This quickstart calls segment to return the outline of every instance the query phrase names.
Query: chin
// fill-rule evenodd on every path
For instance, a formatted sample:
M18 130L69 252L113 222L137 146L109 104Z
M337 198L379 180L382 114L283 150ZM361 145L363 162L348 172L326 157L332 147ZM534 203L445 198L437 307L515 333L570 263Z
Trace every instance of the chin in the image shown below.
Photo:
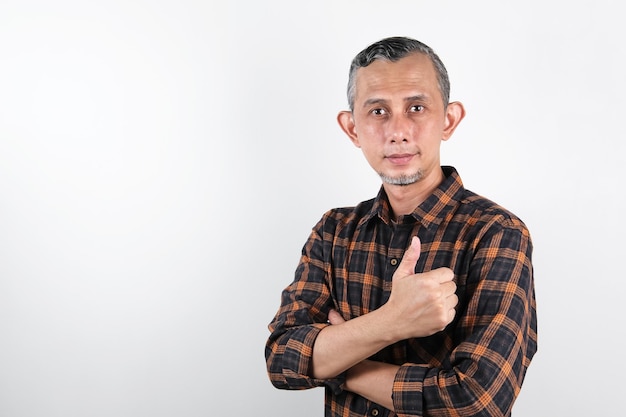
M384 183L392 185L407 186L415 183L419 181L423 178L423 173L420 169L417 172L411 175L404 174L393 176L380 172L379 175L381 179Z

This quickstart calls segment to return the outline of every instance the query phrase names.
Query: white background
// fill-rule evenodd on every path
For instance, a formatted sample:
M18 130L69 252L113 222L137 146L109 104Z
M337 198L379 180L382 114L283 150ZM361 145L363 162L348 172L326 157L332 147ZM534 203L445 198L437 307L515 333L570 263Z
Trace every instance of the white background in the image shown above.
M301 248L315 222L331 207L353 204L376 195L380 181L337 126L334 116L346 107L345 88L351 58L369 43L391 35L410 35L432 46L447 65L452 84L451 99L464 102L468 115L443 149L442 163L456 166L468 188L496 201L518 214L528 224L534 241L540 346L514 410L515 417L619 415L624 386L622 295L625 203L623 183L624 137L622 131L626 67L623 43L626 33L617 1L316 1L210 2L186 0L100 1L1 1L0 6L0 417L85 417L247 415L322 416L322 389L300 392L278 391L271 386L265 372L264 345L282 288L292 279Z

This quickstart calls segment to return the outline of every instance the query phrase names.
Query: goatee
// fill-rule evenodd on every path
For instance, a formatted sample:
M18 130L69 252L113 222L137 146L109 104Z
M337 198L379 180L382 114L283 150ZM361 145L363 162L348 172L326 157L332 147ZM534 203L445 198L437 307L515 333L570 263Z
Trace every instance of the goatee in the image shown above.
M422 169L417 171L417 172L411 175L407 175L391 176L385 174L379 171L379 175L383 182L392 185L406 186L417 182L422 179L423 175Z

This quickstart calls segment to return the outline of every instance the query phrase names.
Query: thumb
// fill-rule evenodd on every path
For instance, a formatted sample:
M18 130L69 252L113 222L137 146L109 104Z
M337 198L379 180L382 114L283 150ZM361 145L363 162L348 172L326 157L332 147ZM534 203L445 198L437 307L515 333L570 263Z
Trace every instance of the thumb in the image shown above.
M411 275L415 274L415 267L420 256L421 246L420 239L416 236L414 236L411 241L410 245L406 252L405 252L396 272L396 273L400 273L400 276L404 276Z

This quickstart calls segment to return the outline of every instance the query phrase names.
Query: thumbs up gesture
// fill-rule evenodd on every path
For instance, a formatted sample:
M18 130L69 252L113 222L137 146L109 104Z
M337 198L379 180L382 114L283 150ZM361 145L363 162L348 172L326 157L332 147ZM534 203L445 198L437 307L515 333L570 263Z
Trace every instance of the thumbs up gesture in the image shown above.
M392 278L392 290L388 302L383 306L393 318L395 332L398 340L416 337L425 337L442 330L455 318L455 308L458 302L458 298L455 293L456 285L453 280L454 275L452 270L444 267L418 274L414 272L420 256L421 244L419 239L416 235L411 242Z

